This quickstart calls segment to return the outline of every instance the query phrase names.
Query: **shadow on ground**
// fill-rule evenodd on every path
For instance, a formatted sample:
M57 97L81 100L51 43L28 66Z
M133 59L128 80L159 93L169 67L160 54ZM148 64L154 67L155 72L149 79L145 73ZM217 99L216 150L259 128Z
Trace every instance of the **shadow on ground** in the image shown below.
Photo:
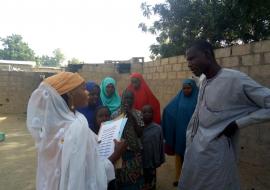
M0 190L35 190L36 157L36 151L34 146L34 142L31 137L26 128L25 119L25 115L5 115L1 114L0 117L0 131L6 133L6 139L4 142L0 142ZM174 167L173 165L174 161L172 157L166 157L166 163L161 166L158 170L157 185L157 190L174 190L172 184L174 180Z

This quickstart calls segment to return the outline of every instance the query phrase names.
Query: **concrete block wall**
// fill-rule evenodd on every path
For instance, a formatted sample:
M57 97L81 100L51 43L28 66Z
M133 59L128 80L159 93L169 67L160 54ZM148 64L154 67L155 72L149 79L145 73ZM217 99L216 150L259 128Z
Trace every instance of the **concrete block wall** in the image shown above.
M241 130L240 137L240 150L239 148L240 156L239 165L242 188L244 190L266 190L270 189L270 152L269 154L270 146L270 123L260 124L262 125L251 126ZM269 88L270 86L270 40L268 40L249 44L229 47L215 50L217 62L224 67L242 71L247 74L259 83ZM145 63L143 67L143 74L148 84L149 84L153 91L160 101L162 108L166 105L171 98L175 96L181 87L183 79L192 77L192 73L189 71L185 57L181 55L181 56L172 57L151 62Z
M270 40L266 40L268 41L263 41L249 44L245 45L235 46L228 48L220 49L216 50L216 57L218 61L222 66L234 69L239 70L247 74L260 83L266 86L270 87Z
M189 71L185 57L183 55L179 55L181 56L178 56L162 59L157 60L153 62L148 62L143 65L143 75L153 92L157 97L160 100L161 106L162 109L177 93L181 87L182 86L182 82L184 79L192 77L192 75L191 71Z
M266 190L270 189L270 152L270 123L260 124L262 125L251 126L241 130L240 139L240 150L239 148L240 156L239 165L242 188L244 190ZM270 40L248 44L235 46L215 50L215 55L218 63L225 68L230 68L244 72L261 84L269 88L270 86ZM136 66L132 65L132 69L135 67L137 72L141 72L152 90L159 100L162 108L178 93L184 79L192 77L192 73L189 71L185 56L182 55L144 63L142 66ZM103 67L108 67L108 65L99 65L95 71L87 68L91 68L95 66L85 65L80 73L86 78L95 80L99 82L106 76L112 76L118 81L118 90L123 90L129 83L129 79L128 75L119 75L112 67L109 73L104 72Z
M90 80L94 81L98 84L100 84L103 79L108 76L112 77L113 78L117 81L117 89L120 93L121 92L126 88L129 83L129 77L130 73L124 74L120 74L118 73L116 64L110 63L106 64L87 64L83 65L82 70L81 68L78 72L81 76L85 78L85 80ZM143 71L143 64L141 63L135 63L131 64L131 72L137 72L142 73Z
M265 190L270 189L270 163L267 161L270 160L270 123L262 124L248 127L242 130L240 136L240 172L242 185L242 189L246 190L251 189L258 190ZM217 58L221 64L225 67L229 67L233 69L239 70L247 74L254 79L259 83L269 88L270 86L270 63L269 59L270 45L270 40L239 46L235 46L225 49L230 56L231 57L226 57L218 56Z
M270 40L263 41L245 45L241 45L218 49L215 50L215 55L218 63L225 68L229 68L242 71L250 76L260 83L270 88ZM189 69L184 55L177 56L158 60L151 62L147 62L143 64L143 74L145 79L148 83L159 99L161 103L161 107L164 107L172 97L172 95L176 95L180 88L183 80L187 78L193 78L192 74Z
M30 96L34 89L38 86L41 81L42 80L41 75L45 75L43 73L33 72L22 72L10 71L12 72L4 71L0 71L0 114L3 113L25 113L27 108L27 104ZM47 75L51 75L51 73L47 73Z
M239 162L242 185L242 190L266 190L270 189L270 123L260 125L251 126L241 130L240 145L240 162ZM159 100L162 108L177 94L182 85L182 81L187 78L191 78L192 74L188 68L185 56L178 56L157 60L153 62L137 63L131 65L131 72L138 72L142 73L146 81ZM215 50L217 62L224 67L239 70L247 74L258 82L270 88L270 40L243 45L234 46ZM0 113L22 113L26 111L26 105L29 97L32 92L38 85L40 81L40 73L10 72L0 72ZM86 80L92 80L100 84L101 80L107 76L115 78L117 82L117 90L121 92L130 83L129 74L118 74L115 64L85 64L79 72Z

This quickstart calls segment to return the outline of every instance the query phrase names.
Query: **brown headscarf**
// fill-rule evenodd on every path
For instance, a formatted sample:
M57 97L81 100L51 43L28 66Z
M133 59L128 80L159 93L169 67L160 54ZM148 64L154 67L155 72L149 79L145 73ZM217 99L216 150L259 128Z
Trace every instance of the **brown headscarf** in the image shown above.
M57 74L47 78L43 81L51 86L61 95L62 95L74 89L84 82L85 81L78 73L66 72L61 72Z

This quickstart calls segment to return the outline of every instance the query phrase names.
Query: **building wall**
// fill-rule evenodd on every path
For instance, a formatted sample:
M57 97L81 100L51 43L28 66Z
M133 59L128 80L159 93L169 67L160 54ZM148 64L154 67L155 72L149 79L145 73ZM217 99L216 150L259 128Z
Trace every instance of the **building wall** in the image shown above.
M10 71L12 72L4 71L0 71L0 114L3 113L26 113L27 105L28 100L32 92L39 84L42 79L43 76L48 76L52 74L53 73L49 73L43 74L45 73L31 72L22 72Z
M185 57L182 55L158 60L153 62L137 63L131 64L131 72L138 72L142 73L145 79L156 96L157 96L161 103L161 107L163 108L173 96L177 94L181 86L183 79L192 77L192 73L189 71ZM215 53L218 63L224 67L239 70L246 73L260 83L269 87L270 87L270 40L260 42L220 49L215 50ZM87 80L92 80L100 83L103 78L107 76L112 76L117 80L118 84L117 86L120 91L124 89L129 84L129 74L120 74L117 72L115 64L85 64L78 72Z
M35 68L31 68L33 69L30 71L34 72L38 72L51 73L56 73L66 70L64 68L60 68L46 67L39 67Z
M4 71L9 70L6 68L10 68L12 70L17 70L15 69L19 70L17 69L24 71L31 71L32 69L32 65L24 64L12 64L4 63L0 63L0 70L6 70Z
M252 126L241 130L240 141L240 170L242 185L242 189L247 190L255 189L266 190L270 189L270 123L260 125ZM131 72L138 72L142 73L146 81L154 93L160 101L162 108L175 96L181 87L183 79L192 77L192 73L189 71L184 55L157 60L153 62L139 63L131 63ZM250 44L214 50L218 63L224 67L239 70L247 74L260 83L270 88L270 40ZM26 112L26 104L31 93L38 85L40 81L40 73L12 72L8 72L0 71L0 113L21 113ZM122 91L129 83L129 74L118 74L116 64L85 64L78 72L87 80L92 80L98 83L106 76L111 76L117 80L117 90Z
M270 152L270 123L260 124L262 125L251 126L241 130L239 146L240 158L239 164L242 188L244 190L266 190L270 189ZM181 87L183 79L191 78L193 74L189 71L185 57L182 55L158 60L152 62L147 62L143 64L132 64L131 72L135 71L142 73L146 81L154 93L160 101L162 108L175 96ZM269 88L270 86L270 40L248 44L219 49L215 50L217 62L224 67L239 70L247 74L260 83ZM118 81L118 90L123 90L129 83L129 79L128 74L122 75L117 74L115 65L84 65L80 72L81 75L88 80L90 79L99 83L105 76L112 76Z
M101 83L102 79L103 79L108 76L112 77L113 78L117 81L117 89L120 93L121 92L126 88L129 83L129 74L120 74L117 72L117 68L116 64L112 64L108 63L109 64L87 64L83 65L82 69L79 70L79 74L85 78L86 80L90 80L94 81L99 84ZM131 72L139 72L141 73L143 69L143 63L134 63L132 64L131 65Z

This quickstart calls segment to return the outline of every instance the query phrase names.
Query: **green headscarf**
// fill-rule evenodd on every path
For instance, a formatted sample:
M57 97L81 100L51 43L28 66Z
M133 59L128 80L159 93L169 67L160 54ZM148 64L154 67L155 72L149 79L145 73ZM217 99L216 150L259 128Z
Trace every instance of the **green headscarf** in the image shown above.
M100 86L101 92L100 96L102 101L103 105L108 106L111 112L112 113L118 109L120 107L121 103L121 99L119 95L118 94L116 87L116 82L113 78L109 77L107 77L103 79ZM107 85L108 85L111 84L113 85L115 89L114 94L110 97L107 96L106 89Z

